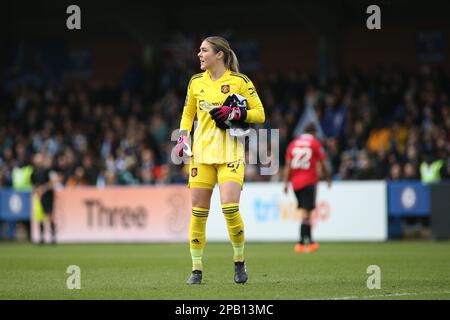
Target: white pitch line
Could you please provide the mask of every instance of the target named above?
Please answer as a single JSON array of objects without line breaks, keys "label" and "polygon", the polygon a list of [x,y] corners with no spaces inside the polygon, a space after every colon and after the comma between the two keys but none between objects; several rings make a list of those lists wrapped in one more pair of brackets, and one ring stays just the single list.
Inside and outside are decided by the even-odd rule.
[{"label": "white pitch line", "polygon": [[450,294],[450,291],[434,291],[430,292],[410,293],[399,293],[381,294],[377,295],[357,296],[353,296],[339,297],[331,298],[328,300],[340,300],[361,299],[366,299],[378,297],[388,297],[409,296],[414,296],[424,294]]}]

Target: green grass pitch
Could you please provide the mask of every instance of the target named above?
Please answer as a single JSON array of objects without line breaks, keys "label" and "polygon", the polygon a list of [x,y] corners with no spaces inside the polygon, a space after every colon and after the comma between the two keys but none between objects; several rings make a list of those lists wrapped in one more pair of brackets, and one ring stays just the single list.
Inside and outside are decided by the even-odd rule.
[{"label": "green grass pitch", "polygon": [[[307,254],[294,254],[292,243],[246,243],[246,257],[249,280],[245,285],[238,285],[233,282],[232,246],[227,243],[208,243],[204,255],[204,267],[203,284],[199,286],[188,286],[185,282],[190,272],[191,265],[188,244],[96,244],[40,246],[30,244],[0,243],[0,299],[197,299],[216,299],[223,300],[246,299],[287,299],[291,300],[310,299],[450,299],[450,242],[411,241],[407,242],[367,243],[322,243],[318,252]],[[81,290],[68,290],[65,282],[69,276],[66,272],[68,265],[78,265],[81,269]],[[369,276],[366,269],[370,265],[379,265],[381,272],[381,289],[368,289],[366,284]]]}]

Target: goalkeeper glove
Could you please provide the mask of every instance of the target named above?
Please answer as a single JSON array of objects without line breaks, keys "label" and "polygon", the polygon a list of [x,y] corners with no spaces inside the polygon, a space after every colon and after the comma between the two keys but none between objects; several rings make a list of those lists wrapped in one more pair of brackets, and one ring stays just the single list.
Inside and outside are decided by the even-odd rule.
[{"label": "goalkeeper glove", "polygon": [[247,112],[246,108],[239,107],[221,106],[223,107],[215,108],[210,111],[210,112],[212,119],[216,121],[216,123],[220,122],[231,121],[242,122],[246,119],[247,113]]},{"label": "goalkeeper glove", "polygon": [[184,135],[181,135],[178,139],[177,144],[175,147],[175,153],[178,157],[182,158],[184,155],[191,156],[192,154],[191,149],[188,142],[188,137]]}]

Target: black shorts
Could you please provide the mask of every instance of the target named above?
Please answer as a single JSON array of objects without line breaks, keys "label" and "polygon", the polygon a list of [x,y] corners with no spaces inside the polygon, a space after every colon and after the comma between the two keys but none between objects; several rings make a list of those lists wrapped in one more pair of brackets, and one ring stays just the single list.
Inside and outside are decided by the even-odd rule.
[{"label": "black shorts", "polygon": [[49,191],[44,192],[41,197],[41,203],[45,214],[52,214],[53,210],[54,194],[53,190],[49,190]]},{"label": "black shorts", "polygon": [[315,206],[316,198],[316,185],[309,185],[297,190],[293,190],[296,196],[298,204],[298,208],[306,209],[307,210],[311,210],[315,209],[316,205]]}]

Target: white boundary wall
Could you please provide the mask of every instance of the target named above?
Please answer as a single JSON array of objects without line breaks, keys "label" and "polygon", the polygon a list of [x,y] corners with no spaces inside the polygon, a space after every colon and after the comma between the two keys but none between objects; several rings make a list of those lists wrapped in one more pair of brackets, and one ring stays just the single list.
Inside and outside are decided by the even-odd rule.
[{"label": "white boundary wall", "polygon": [[[335,182],[329,190],[324,182],[319,183],[317,193],[317,209],[313,216],[313,237],[319,241],[383,241],[387,239],[387,198],[386,183],[382,181],[353,181],[351,182]],[[282,183],[245,183],[241,196],[240,210],[244,220],[246,237],[246,241],[291,241],[295,242],[298,238],[300,221],[299,215],[296,209],[296,199],[292,189],[287,196],[283,192]],[[207,241],[229,241],[225,220],[221,212],[219,191],[216,185],[211,202],[211,207],[206,230]]]}]

